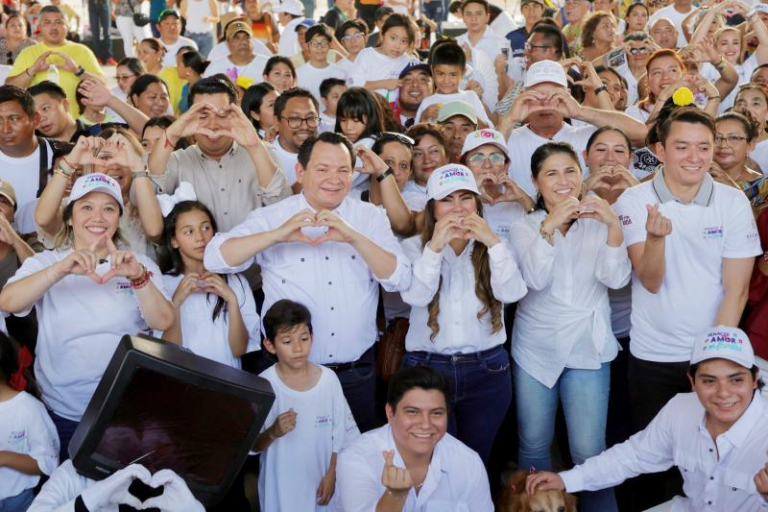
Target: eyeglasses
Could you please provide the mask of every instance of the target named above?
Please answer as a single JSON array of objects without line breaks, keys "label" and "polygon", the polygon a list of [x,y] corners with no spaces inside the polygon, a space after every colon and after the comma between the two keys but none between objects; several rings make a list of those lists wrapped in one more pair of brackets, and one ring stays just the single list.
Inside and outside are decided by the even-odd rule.
[{"label": "eyeglasses", "polygon": [[362,32],[356,32],[358,33],[342,36],[341,41],[347,42],[360,40],[364,38],[365,34]]},{"label": "eyeglasses", "polygon": [[629,49],[629,53],[634,56],[635,55],[644,55],[650,53],[650,51],[648,47],[642,47],[638,48],[633,48]]},{"label": "eyeglasses", "polygon": [[129,75],[116,75],[115,78],[117,82],[123,81],[130,80],[128,79],[138,76],[135,74],[131,74]]},{"label": "eyeglasses", "polygon": [[504,164],[506,159],[505,156],[499,153],[495,153],[488,155],[476,154],[468,158],[467,161],[470,165],[475,166],[482,166],[487,161],[493,166],[498,166]]},{"label": "eyeglasses", "polygon": [[280,118],[286,120],[290,128],[296,129],[301,127],[304,122],[310,128],[315,128],[319,125],[320,119],[319,117],[309,117],[305,118],[297,117],[282,117]]},{"label": "eyeglasses", "polygon": [[397,132],[382,132],[374,138],[381,143],[394,142],[398,142],[404,145],[411,147],[415,146],[415,142],[412,138]]},{"label": "eyeglasses", "polygon": [[309,44],[310,47],[318,49],[327,49],[329,46],[329,42],[325,41],[310,41]]},{"label": "eyeglasses", "polygon": [[720,146],[724,141],[727,146],[731,147],[737,144],[741,141],[747,140],[747,137],[744,136],[732,135],[723,136],[719,134],[717,134],[714,139],[715,146]]},{"label": "eyeglasses", "polygon": [[554,48],[553,46],[549,45],[534,45],[527,42],[526,42],[524,46],[524,51],[530,52],[531,51],[535,49],[541,49]]}]

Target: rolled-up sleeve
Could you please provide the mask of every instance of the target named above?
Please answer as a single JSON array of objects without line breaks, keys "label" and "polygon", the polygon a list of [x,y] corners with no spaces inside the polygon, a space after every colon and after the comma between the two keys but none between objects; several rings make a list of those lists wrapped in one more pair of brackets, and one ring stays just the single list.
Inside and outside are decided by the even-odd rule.
[{"label": "rolled-up sleeve", "polygon": [[595,278],[607,287],[615,290],[623,287],[630,282],[632,268],[627,249],[623,242],[619,247],[611,247],[603,243],[599,250],[595,267]]},{"label": "rolled-up sleeve", "polygon": [[[292,195],[292,190],[285,174],[278,164],[272,179],[266,188],[263,188],[257,185],[260,193],[263,205],[267,206],[278,202]],[[280,162],[272,147],[270,154],[275,162]]]},{"label": "rolled-up sleeve", "polygon": [[204,255],[204,265],[206,269],[212,272],[229,274],[234,273],[241,273],[248,269],[256,259],[257,254],[236,266],[232,266],[227,263],[224,258],[221,250],[223,245],[230,239],[239,238],[267,231],[269,229],[261,214],[262,209],[252,211],[244,221],[227,233],[218,233],[211,240],[206,247]]},{"label": "rolled-up sleeve", "polygon": [[[513,224],[510,229],[509,238],[510,244],[514,251],[520,264],[522,276],[528,288],[540,291],[546,288],[552,282],[552,273],[555,257],[555,248],[546,241],[539,233],[535,231],[529,219],[527,219]],[[554,236],[558,236],[556,231]]]},{"label": "rolled-up sleeve", "polygon": [[491,274],[490,284],[495,298],[504,303],[511,303],[520,300],[527,292],[527,288],[514,258],[506,243],[501,242],[492,247],[488,251]]},{"label": "rolled-up sleeve", "polygon": [[413,306],[427,306],[432,300],[439,287],[442,254],[434,251],[426,244],[420,252],[421,243],[419,237],[415,237],[405,242],[403,247],[413,262],[413,277],[409,288],[401,293],[403,301]]}]

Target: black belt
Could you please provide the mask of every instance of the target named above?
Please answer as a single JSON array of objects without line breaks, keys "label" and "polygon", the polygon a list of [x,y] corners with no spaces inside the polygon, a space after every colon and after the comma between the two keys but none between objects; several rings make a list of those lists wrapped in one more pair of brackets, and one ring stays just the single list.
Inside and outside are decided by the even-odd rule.
[{"label": "black belt", "polygon": [[353,369],[359,367],[366,367],[374,365],[374,347],[372,346],[357,360],[345,363],[335,363],[325,364],[323,365],[337,373],[340,372]]}]

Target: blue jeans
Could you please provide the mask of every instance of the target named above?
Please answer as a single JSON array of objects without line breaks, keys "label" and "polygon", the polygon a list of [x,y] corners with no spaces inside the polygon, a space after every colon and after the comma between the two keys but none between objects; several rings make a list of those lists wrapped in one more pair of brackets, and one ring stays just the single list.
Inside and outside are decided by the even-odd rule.
[{"label": "blue jeans", "polygon": [[[587,458],[597,455],[606,449],[605,437],[610,380],[610,363],[604,363],[599,370],[564,369],[556,384],[550,389],[535,379],[515,363],[513,372],[516,397],[520,447],[518,465],[520,469],[527,470],[532,467],[537,470],[552,471],[550,452],[553,439],[558,402],[561,400],[565,416],[572,459],[575,464],[582,464]],[[608,512],[617,510],[613,489],[581,493],[581,510],[585,512]]]},{"label": "blue jeans", "polygon": [[376,413],[376,363],[373,346],[362,355],[353,368],[349,368],[344,365],[336,368],[332,365],[328,365],[336,374],[340,382],[344,394],[361,434],[380,426]]},{"label": "blue jeans", "polygon": [[194,41],[198,46],[198,51],[203,57],[207,59],[208,55],[213,47],[214,43],[214,36],[212,32],[197,33],[191,32],[187,32],[187,36]]},{"label": "blue jeans", "polygon": [[28,489],[15,496],[2,499],[0,499],[0,512],[26,512],[34,500],[34,496],[33,489]]},{"label": "blue jeans", "polygon": [[492,446],[512,400],[509,354],[501,346],[481,352],[448,356],[424,352],[407,352],[403,361],[403,367],[427,366],[443,373],[448,381],[450,393],[448,432],[456,437],[478,453],[487,467]]},{"label": "blue jeans", "polygon": [[70,458],[68,450],[68,446],[79,423],[59,416],[49,410],[49,414],[57,431],[60,441],[60,449],[59,460],[64,461]]},{"label": "blue jeans", "polygon": [[111,7],[109,0],[90,0],[88,4],[88,11],[92,34],[92,50],[98,59],[105,61],[112,57],[112,50],[110,32],[111,21],[110,17]]}]

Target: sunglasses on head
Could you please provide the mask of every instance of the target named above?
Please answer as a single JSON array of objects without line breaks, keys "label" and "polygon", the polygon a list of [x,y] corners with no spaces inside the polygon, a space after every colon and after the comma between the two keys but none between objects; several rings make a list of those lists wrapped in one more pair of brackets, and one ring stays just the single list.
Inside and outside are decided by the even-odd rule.
[{"label": "sunglasses on head", "polygon": [[633,48],[629,49],[629,53],[633,55],[644,55],[650,53],[650,52],[649,48],[645,47],[642,47],[638,48]]},{"label": "sunglasses on head", "polygon": [[376,135],[376,140],[382,143],[396,141],[408,146],[412,147],[415,145],[415,141],[412,138],[397,132],[381,132],[377,137]]}]

